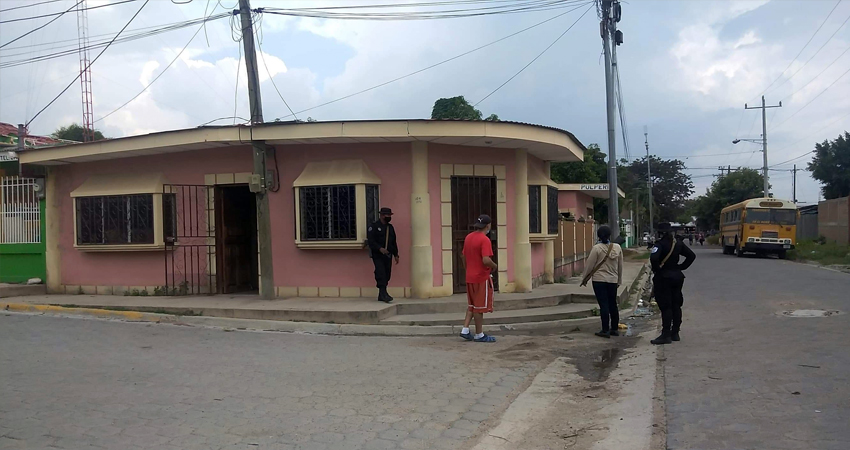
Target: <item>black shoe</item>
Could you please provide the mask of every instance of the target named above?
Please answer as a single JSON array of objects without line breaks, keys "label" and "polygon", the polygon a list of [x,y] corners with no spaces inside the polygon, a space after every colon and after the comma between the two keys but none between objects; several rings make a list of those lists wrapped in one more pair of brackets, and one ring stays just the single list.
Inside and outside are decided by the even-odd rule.
[{"label": "black shoe", "polygon": [[670,332],[666,331],[662,331],[661,335],[655,339],[651,340],[652,345],[656,345],[671,344],[672,342],[670,335]]},{"label": "black shoe", "polygon": [[610,336],[620,336],[619,332],[617,330],[613,329],[609,332]]},{"label": "black shoe", "polygon": [[379,293],[378,300],[383,302],[388,303],[392,302],[393,300],[384,289],[381,289]]},{"label": "black shoe", "polygon": [[599,331],[594,334],[597,336],[605,338],[610,338],[610,332],[608,331]]},{"label": "black shoe", "polygon": [[679,332],[672,332],[671,335],[671,341],[677,342],[681,340],[680,337]]}]

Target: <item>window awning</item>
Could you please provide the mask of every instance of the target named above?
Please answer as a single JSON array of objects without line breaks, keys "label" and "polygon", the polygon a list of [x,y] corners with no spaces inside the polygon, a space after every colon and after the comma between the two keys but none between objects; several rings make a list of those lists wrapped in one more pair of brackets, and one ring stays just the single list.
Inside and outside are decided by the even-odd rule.
[{"label": "window awning", "polygon": [[540,168],[532,164],[528,164],[528,185],[542,185],[551,186],[557,189],[558,184],[545,175]]},{"label": "window awning", "polygon": [[335,161],[312,162],[307,165],[300,175],[293,183],[293,187],[334,185],[355,184],[381,184],[381,180],[371,171],[363,160],[333,160]]},{"label": "window awning", "polygon": [[163,185],[167,183],[162,173],[123,173],[121,174],[112,174],[94,175],[90,177],[77,188],[71,192],[71,197],[109,196],[135,194],[151,194],[163,192]]}]

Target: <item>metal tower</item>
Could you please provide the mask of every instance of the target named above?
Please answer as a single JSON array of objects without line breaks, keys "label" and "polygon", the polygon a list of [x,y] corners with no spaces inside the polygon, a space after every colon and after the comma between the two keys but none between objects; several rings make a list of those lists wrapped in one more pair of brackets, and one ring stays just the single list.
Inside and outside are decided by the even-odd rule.
[{"label": "metal tower", "polygon": [[94,141],[94,129],[92,91],[91,71],[90,66],[88,50],[89,43],[88,34],[87,7],[87,1],[83,0],[77,4],[78,40],[79,55],[80,59],[82,105],[83,119],[82,123],[83,127],[83,138],[84,142]]}]

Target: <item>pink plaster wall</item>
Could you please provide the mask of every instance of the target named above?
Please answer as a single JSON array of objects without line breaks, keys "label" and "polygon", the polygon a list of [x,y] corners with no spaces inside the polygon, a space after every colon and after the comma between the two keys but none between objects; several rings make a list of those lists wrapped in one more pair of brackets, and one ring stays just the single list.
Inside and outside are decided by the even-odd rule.
[{"label": "pink plaster wall", "polygon": [[533,277],[538,277],[544,273],[545,259],[545,251],[543,243],[532,243],[531,248],[532,276]]},{"label": "pink plaster wall", "polygon": [[204,173],[250,172],[252,168],[251,149],[247,147],[221,149],[211,149],[166,155],[148,156],[109,161],[102,161],[61,166],[57,170],[57,193],[59,200],[61,226],[59,247],[62,285],[99,285],[148,286],[164,284],[164,255],[162,251],[139,252],[82,252],[74,248],[73,200],[69,194],[91,176],[97,174],[114,174],[162,172],[169,183],[204,184]]},{"label": "pink plaster wall", "polygon": [[570,209],[575,211],[577,217],[583,216],[587,219],[587,206],[593,204],[593,198],[586,194],[576,191],[559,191],[558,202],[559,200],[559,209]]},{"label": "pink plaster wall", "polygon": [[504,165],[506,169],[506,192],[507,200],[506,207],[507,223],[498,225],[507,225],[507,236],[508,258],[507,265],[508,279],[513,281],[513,250],[515,229],[514,225],[515,191],[515,150],[511,149],[481,148],[436,144],[431,143],[429,147],[429,158],[428,187],[431,200],[431,243],[433,251],[434,271],[434,286],[442,286],[442,246],[441,223],[441,191],[440,164],[475,164]]},{"label": "pink plaster wall", "polygon": [[275,285],[280,286],[311,286],[374,287],[374,268],[366,250],[303,250],[295,247],[294,196],[292,184],[309,162],[339,159],[363,159],[367,165],[382,181],[380,192],[381,204],[394,210],[393,223],[397,234],[400,257],[400,264],[394,266],[390,286],[401,287],[410,287],[410,268],[411,224],[410,219],[412,183],[410,143],[387,143],[383,144],[278,146],[281,170],[281,191],[270,196],[272,225],[274,230],[273,245],[275,272]]},{"label": "pink plaster wall", "polygon": [[[281,170],[281,191],[269,194],[276,286],[313,286],[374,287],[373,266],[365,250],[301,250],[295,246],[293,181],[302,171],[308,162],[333,159],[362,159],[381,180],[381,205],[393,208],[396,213],[393,223],[397,231],[401,263],[394,268],[390,286],[410,287],[410,220],[411,166],[410,145],[405,143],[381,144],[280,146],[278,157]],[[204,185],[204,174],[252,172],[251,148],[247,147],[214,149],[61,166],[57,171],[57,194],[60,199],[60,250],[62,283],[68,285],[164,285],[164,255],[162,251],[91,253],[74,250],[73,202],[69,194],[93,174],[162,172],[169,183]]]}]

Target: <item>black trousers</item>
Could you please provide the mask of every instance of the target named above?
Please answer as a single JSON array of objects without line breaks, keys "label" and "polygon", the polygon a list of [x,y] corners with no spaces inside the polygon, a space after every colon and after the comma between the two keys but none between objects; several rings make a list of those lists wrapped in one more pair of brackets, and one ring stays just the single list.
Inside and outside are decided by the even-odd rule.
[{"label": "black trousers", "polygon": [[682,322],[682,316],[683,296],[682,291],[684,280],[671,280],[655,276],[653,281],[656,301],[659,308],[662,314],[662,331],[678,333]]},{"label": "black trousers", "polygon": [[391,278],[392,268],[392,256],[385,256],[381,254],[372,258],[375,268],[374,273],[377,287],[382,290],[386,288]]},{"label": "black trousers", "polygon": [[617,293],[618,287],[616,283],[610,283],[593,281],[592,285],[599,307],[602,326],[602,331],[616,330],[619,323],[619,316],[617,300]]}]

